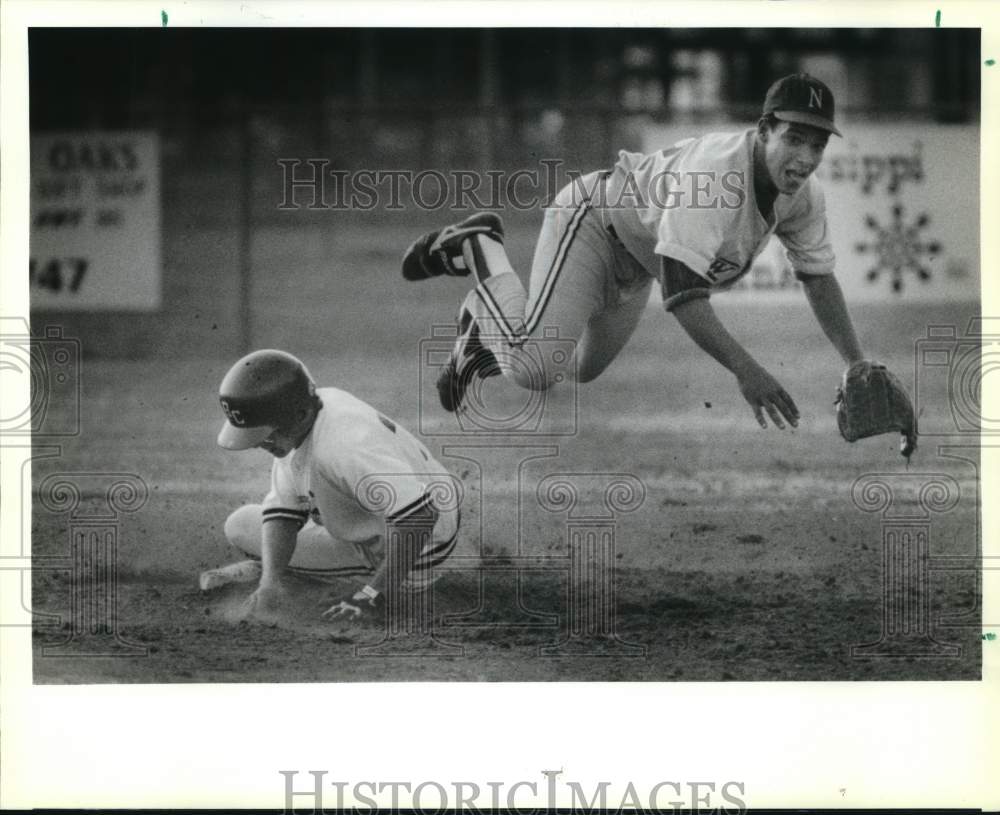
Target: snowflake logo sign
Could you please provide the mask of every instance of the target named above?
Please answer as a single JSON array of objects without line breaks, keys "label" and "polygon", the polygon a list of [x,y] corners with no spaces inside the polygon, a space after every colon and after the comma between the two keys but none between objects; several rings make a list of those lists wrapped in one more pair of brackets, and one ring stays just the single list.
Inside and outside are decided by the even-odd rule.
[{"label": "snowflake logo sign", "polygon": [[904,207],[897,203],[892,209],[892,222],[886,226],[882,226],[873,215],[866,215],[865,226],[875,234],[871,242],[858,242],[854,248],[860,254],[871,253],[875,255],[875,265],[866,272],[866,279],[873,284],[884,272],[890,276],[892,291],[902,292],[904,275],[908,271],[925,283],[931,278],[931,271],[922,263],[941,251],[941,245],[938,241],[925,239],[920,233],[931,223],[928,213],[921,213],[912,224],[904,223]]}]

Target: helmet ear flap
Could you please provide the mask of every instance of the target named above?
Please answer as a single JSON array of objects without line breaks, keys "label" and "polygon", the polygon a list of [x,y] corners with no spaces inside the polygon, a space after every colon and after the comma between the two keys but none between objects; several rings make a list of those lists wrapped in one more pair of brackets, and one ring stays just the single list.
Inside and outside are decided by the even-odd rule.
[{"label": "helmet ear flap", "polygon": [[315,417],[316,413],[323,403],[314,392],[307,402],[299,406],[295,412],[295,418],[294,425],[298,426],[310,419]]}]

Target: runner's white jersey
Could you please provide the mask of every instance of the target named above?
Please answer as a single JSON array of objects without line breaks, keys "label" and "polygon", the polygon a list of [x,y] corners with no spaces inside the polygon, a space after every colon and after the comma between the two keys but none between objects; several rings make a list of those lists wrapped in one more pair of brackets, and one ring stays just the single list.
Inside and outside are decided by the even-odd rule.
[{"label": "runner's white jersey", "polygon": [[[402,426],[381,414],[371,406],[347,392],[334,388],[320,388],[317,392],[323,404],[310,433],[299,447],[283,458],[276,458],[272,466],[271,489],[264,501],[262,519],[285,518],[304,524],[309,518],[336,531],[338,539],[356,542],[367,540],[383,533],[386,519],[397,520],[428,506],[428,485],[452,480],[446,469],[432,457],[423,444]],[[374,512],[369,509],[382,503],[385,511]],[[377,485],[379,480],[390,485],[389,491]]]},{"label": "runner's white jersey", "polygon": [[621,151],[608,183],[606,202],[608,219],[625,248],[656,278],[660,278],[660,255],[676,259],[717,287],[732,283],[748,270],[753,260],[764,250],[773,233],[783,243],[789,262],[796,271],[814,275],[832,274],[835,260],[829,238],[822,190],[811,175],[794,195],[779,195],[774,204],[773,223],[766,222],[758,209],[753,186],[753,154],[756,129],[738,133],[712,133],[700,138],[681,141],[669,148],[649,154]]}]

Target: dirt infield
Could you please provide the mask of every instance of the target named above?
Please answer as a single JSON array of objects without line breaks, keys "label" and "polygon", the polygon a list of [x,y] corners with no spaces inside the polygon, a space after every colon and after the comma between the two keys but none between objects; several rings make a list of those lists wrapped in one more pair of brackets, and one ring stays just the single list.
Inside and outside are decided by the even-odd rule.
[{"label": "dirt infield", "polygon": [[[196,587],[199,570],[235,559],[220,533],[228,512],[266,492],[269,461],[264,453],[227,454],[213,445],[220,420],[214,389],[232,360],[195,347],[188,358],[125,361],[97,359],[85,347],[77,437],[36,441],[31,481],[35,681],[40,683],[474,680],[792,680],[977,679],[980,674],[980,607],[976,569],[979,461],[976,436],[925,437],[908,470],[889,436],[848,445],[837,437],[831,402],[841,365],[814,325],[802,297],[762,304],[717,297],[719,316],[793,394],[804,417],[797,431],[759,430],[730,376],[698,351],[671,318],[653,305],[619,360],[595,383],[551,393],[540,424],[502,435],[455,427],[434,402],[425,355],[436,326],[447,326],[466,284],[435,281],[403,290],[382,272],[398,255],[396,248],[357,249],[333,263],[327,250],[299,256],[294,287],[282,280],[280,252],[270,240],[257,250],[273,311],[258,321],[254,345],[282,347],[303,357],[320,383],[347,388],[419,433],[465,486],[463,534],[453,562],[434,588],[428,655],[414,656],[405,637],[365,652],[384,637],[377,628],[341,631],[318,620],[331,586],[302,583],[278,625],[238,622],[234,616],[246,586],[203,595]],[[915,363],[915,344],[932,324],[965,327],[976,306],[863,305],[852,308],[864,345],[908,382],[921,377],[921,422],[932,431],[952,422],[946,378]],[[884,639],[884,547],[893,530],[928,542],[914,562],[930,568],[901,582],[910,645],[897,657],[851,647]],[[611,621],[587,618],[571,608],[580,572],[573,572],[571,537],[582,525],[613,538],[614,598],[603,605]],[[74,537],[94,530],[116,545],[117,596],[96,611],[79,607],[95,594],[70,561]],[[636,478],[642,505],[610,512],[603,492],[610,478]],[[556,477],[575,483],[580,504],[571,512],[545,505],[539,486]],[[483,396],[497,415],[524,409],[519,397],[491,379]],[[73,628],[104,618],[119,639]],[[65,480],[76,484],[79,502],[52,497]],[[114,482],[130,485],[115,498],[109,514],[107,490]],[[329,291],[335,280],[337,299],[306,297],[309,291]],[[76,405],[50,405],[71,419]]]}]

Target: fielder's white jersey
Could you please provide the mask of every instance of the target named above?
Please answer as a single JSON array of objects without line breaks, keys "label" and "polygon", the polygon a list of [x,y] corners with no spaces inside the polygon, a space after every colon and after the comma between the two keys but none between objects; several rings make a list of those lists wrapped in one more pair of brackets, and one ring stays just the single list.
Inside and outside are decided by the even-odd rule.
[{"label": "fielder's white jersey", "polygon": [[782,242],[794,270],[813,275],[833,274],[835,258],[829,240],[822,189],[811,175],[794,195],[778,195],[771,223],[765,221],[758,208],[753,186],[753,154],[756,129],[738,133],[711,133],[701,138],[684,140],[667,149],[648,154],[621,152],[607,184],[607,216],[623,246],[656,278],[660,279],[660,255],[677,259],[714,286],[729,285],[744,274],[774,234]]},{"label": "fielder's white jersey", "polygon": [[[276,518],[295,520],[302,526],[309,519],[327,528],[338,540],[362,543],[384,533],[385,521],[399,520],[426,508],[433,500],[427,489],[429,484],[454,481],[446,468],[433,458],[422,443],[403,427],[353,395],[335,388],[321,388],[316,391],[323,404],[310,433],[298,448],[273,462],[270,490],[263,503],[263,522]],[[387,483],[391,489],[382,489],[377,482]],[[381,505],[379,511],[372,511],[372,507]]]}]

